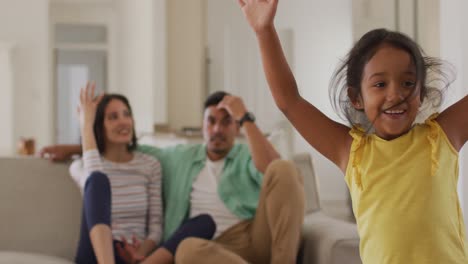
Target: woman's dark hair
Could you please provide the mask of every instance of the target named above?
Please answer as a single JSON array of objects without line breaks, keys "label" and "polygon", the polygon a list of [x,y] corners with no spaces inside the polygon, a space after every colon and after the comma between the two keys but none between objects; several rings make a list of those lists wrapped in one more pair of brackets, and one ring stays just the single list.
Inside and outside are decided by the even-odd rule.
[{"label": "woman's dark hair", "polygon": [[206,98],[206,99],[204,103],[204,110],[209,107],[218,105],[223,99],[226,95],[230,95],[229,93],[222,91],[216,91],[212,93]]},{"label": "woman's dark hair", "polygon": [[[438,108],[442,101],[442,90],[446,89],[454,79],[442,71],[443,62],[435,58],[426,56],[421,47],[414,41],[403,33],[381,29],[375,29],[367,33],[357,42],[338,67],[334,74],[330,83],[329,94],[332,105],[341,118],[348,121],[350,125],[360,124],[368,130],[371,129],[372,121],[368,120],[363,111],[355,109],[351,103],[361,95],[361,82],[365,66],[377,52],[381,46],[385,44],[407,52],[410,56],[416,71],[416,87],[420,86],[420,93],[421,101],[425,103],[424,107]],[[414,92],[409,95],[402,103],[412,97],[418,89],[414,88]]]},{"label": "woman's dark hair", "polygon": [[[98,105],[96,110],[96,114],[95,121],[93,127],[94,132],[97,146],[99,153],[103,154],[106,148],[105,143],[105,130],[104,128],[105,112],[107,105],[113,100],[119,100],[125,104],[128,109],[130,114],[133,118],[132,110],[128,100],[125,96],[118,94],[106,94],[102,99]],[[127,147],[127,151],[132,151],[136,149],[137,145],[137,142],[134,125],[133,127],[131,143]]]}]

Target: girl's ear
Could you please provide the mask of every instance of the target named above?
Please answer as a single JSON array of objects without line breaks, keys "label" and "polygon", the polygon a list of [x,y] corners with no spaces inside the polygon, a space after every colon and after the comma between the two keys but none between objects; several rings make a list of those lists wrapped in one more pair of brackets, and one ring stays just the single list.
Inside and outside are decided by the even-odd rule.
[{"label": "girl's ear", "polygon": [[356,94],[353,88],[352,87],[348,87],[347,91],[348,95],[348,99],[349,98],[351,103],[356,110],[358,110],[362,111],[364,108],[363,100],[362,99],[361,94]]}]

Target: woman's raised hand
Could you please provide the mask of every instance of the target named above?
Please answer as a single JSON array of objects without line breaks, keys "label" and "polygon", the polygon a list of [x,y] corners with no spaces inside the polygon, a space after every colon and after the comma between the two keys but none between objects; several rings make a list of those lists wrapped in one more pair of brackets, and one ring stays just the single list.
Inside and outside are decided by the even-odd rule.
[{"label": "woman's raised hand", "polygon": [[237,0],[246,18],[250,25],[257,34],[262,33],[262,31],[267,30],[273,26],[273,21],[275,16],[278,3],[278,0]]},{"label": "woman's raised hand", "polygon": [[87,127],[92,129],[95,119],[96,114],[97,106],[102,99],[104,94],[98,95],[100,96],[95,96],[95,82],[87,82],[86,87],[80,89],[80,98],[78,107],[78,111],[81,129]]}]

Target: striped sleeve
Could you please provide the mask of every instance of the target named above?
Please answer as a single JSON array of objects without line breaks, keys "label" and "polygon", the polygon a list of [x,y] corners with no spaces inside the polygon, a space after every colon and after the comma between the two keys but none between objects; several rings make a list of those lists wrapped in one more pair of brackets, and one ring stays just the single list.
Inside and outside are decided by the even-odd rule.
[{"label": "striped sleeve", "polygon": [[161,167],[159,161],[158,161],[151,157],[151,172],[149,182],[149,186],[148,190],[149,194],[148,231],[148,235],[147,239],[155,241],[158,245],[161,240],[162,236],[163,208],[161,191],[162,187],[161,180]]},{"label": "striped sleeve", "polygon": [[102,161],[98,151],[96,150],[90,150],[83,153],[82,159],[75,160],[71,165],[69,169],[70,174],[73,179],[80,188],[82,190],[86,181],[90,174],[94,171],[103,171]]},{"label": "striped sleeve", "polygon": [[69,168],[69,172],[72,178],[75,182],[80,188],[81,191],[84,187],[84,184],[87,177],[86,176],[84,172],[83,163],[82,159],[77,159],[73,161]]},{"label": "striped sleeve", "polygon": [[93,150],[88,150],[83,153],[83,161],[84,171],[87,176],[85,177],[88,177],[91,173],[95,171],[99,171],[101,172],[103,171],[103,167],[101,157],[97,149],[91,149]]},{"label": "striped sleeve", "polygon": [[102,173],[103,168],[101,158],[97,149],[92,150],[84,151],[82,159],[75,160],[71,165],[69,169],[70,174],[73,179],[80,188],[83,189],[87,179],[91,173],[91,172],[96,171],[101,171]]}]

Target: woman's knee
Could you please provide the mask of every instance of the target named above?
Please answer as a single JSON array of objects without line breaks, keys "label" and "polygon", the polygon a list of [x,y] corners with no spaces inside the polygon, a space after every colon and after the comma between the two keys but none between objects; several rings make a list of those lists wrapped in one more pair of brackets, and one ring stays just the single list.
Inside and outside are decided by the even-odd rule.
[{"label": "woman's knee", "polygon": [[111,206],[112,202],[111,193],[110,183],[107,175],[101,172],[96,172],[91,173],[86,182],[86,183],[83,195],[83,207],[87,225],[89,230],[95,225],[99,223],[110,225],[111,213]]},{"label": "woman's knee", "polygon": [[110,183],[108,178],[107,175],[99,171],[93,171],[90,175],[86,181],[85,186],[85,190],[88,188],[96,188],[100,190],[105,189],[103,188],[108,188],[110,187]]},{"label": "woman's knee", "polygon": [[210,239],[213,237],[216,231],[216,224],[212,216],[208,214],[201,214],[193,218],[194,223],[195,221],[195,226],[196,226],[202,230],[204,231],[200,235],[201,238]]}]

